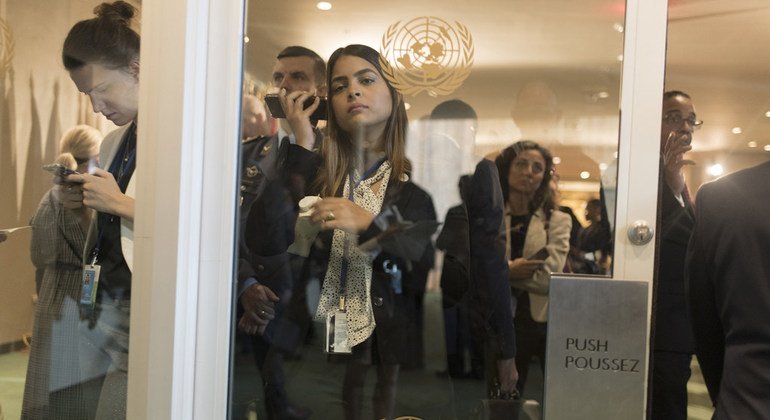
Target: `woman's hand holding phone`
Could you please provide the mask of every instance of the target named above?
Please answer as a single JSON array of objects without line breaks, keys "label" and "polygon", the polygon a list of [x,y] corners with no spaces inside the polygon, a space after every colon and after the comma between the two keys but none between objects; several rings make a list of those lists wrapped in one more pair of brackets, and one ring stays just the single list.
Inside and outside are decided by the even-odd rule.
[{"label": "woman's hand holding phone", "polygon": [[134,215],[134,199],[122,193],[115,179],[111,173],[102,169],[97,169],[91,174],[81,174],[69,175],[64,180],[69,183],[79,184],[82,189],[83,204],[88,207],[98,211],[118,216],[133,221]]},{"label": "woman's hand holding phone", "polygon": [[531,260],[523,258],[517,258],[511,261],[508,261],[509,269],[509,277],[513,280],[523,280],[531,278],[538,269],[542,268],[545,263],[545,260]]}]

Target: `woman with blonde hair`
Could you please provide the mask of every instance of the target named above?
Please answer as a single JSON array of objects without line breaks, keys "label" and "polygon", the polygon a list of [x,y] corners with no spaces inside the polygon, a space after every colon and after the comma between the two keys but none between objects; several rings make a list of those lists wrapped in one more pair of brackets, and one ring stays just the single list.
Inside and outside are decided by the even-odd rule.
[{"label": "woman with blonde hair", "polygon": [[[38,294],[22,409],[22,418],[80,418],[83,412],[82,397],[77,386],[80,381],[78,362],[80,316],[78,306],[80,296],[82,265],[81,261],[90,214],[84,208],[66,209],[56,194],[59,188],[55,187],[45,194],[32,220],[31,259],[36,268],[36,288]],[[65,132],[60,142],[60,154],[54,162],[78,173],[85,173],[98,164],[98,156],[102,135],[96,128],[85,125],[79,125]],[[64,188],[79,188],[73,185]]]}]

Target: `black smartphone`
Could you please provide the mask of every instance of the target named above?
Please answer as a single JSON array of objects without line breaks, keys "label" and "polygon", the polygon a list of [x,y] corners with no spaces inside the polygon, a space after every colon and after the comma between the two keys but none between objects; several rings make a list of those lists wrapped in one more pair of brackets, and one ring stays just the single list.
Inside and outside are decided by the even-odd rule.
[{"label": "black smartphone", "polygon": [[62,165],[58,163],[43,165],[43,169],[55,176],[64,177],[69,175],[76,174],[77,172]]},{"label": "black smartphone", "polygon": [[532,256],[528,257],[528,260],[545,260],[549,255],[549,254],[548,250],[544,247],[543,247],[534,254]]},{"label": "black smartphone", "polygon": [[[280,102],[279,98],[277,94],[267,94],[265,97],[265,102],[273,118],[286,118],[286,116]],[[311,120],[327,120],[327,109],[328,105],[326,96],[321,96],[319,106],[310,117]],[[305,101],[304,108],[307,108],[312,105],[315,100],[316,96],[312,96]]]}]

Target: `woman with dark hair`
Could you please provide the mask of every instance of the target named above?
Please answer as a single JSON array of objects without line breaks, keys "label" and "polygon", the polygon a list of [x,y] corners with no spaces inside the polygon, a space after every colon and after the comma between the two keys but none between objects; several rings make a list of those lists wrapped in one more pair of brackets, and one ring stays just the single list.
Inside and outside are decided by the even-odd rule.
[{"label": "woman with dark hair", "polygon": [[506,251],[509,263],[509,281],[517,301],[514,317],[517,350],[516,363],[519,373],[519,391],[523,392],[531,357],[538,356],[542,368],[545,364],[545,345],[550,273],[563,271],[569,248],[571,220],[568,215],[556,209],[550,193],[550,182],[553,169],[552,154],[545,148],[532,141],[520,141],[503,150],[495,160],[506,205],[505,219],[506,227]]},{"label": "woman with dark hair", "polygon": [[82,205],[96,212],[88,231],[84,252],[84,268],[80,305],[88,321],[81,324],[81,379],[99,392],[95,418],[124,418],[126,413],[126,397],[131,290],[133,258],[133,236],[136,148],[136,121],[138,110],[140,36],[131,26],[137,9],[123,1],[103,3],[95,8],[96,17],[76,23],[65,38],[62,53],[63,62],[78,90],[90,98],[94,110],[121,127],[105,136],[100,153],[100,162],[106,170],[97,168],[89,173],[67,176],[60,187],[63,202],[76,203],[82,199]]},{"label": "woman with dark hair", "polygon": [[373,250],[359,246],[379,236],[393,222],[404,220],[412,221],[435,220],[435,212],[430,195],[409,181],[409,164],[405,156],[405,141],[408,122],[402,96],[383,75],[379,52],[365,45],[350,45],[335,51],[329,59],[327,76],[330,95],[328,136],[324,141],[321,152],[322,163],[316,183],[322,199],[315,204],[311,220],[320,225],[323,246],[315,248],[310,260],[321,261],[318,266],[323,282],[316,318],[339,327],[342,319],[346,321],[347,346],[351,354],[343,356],[347,362],[343,390],[346,419],[361,419],[365,376],[370,365],[376,364],[378,377],[373,402],[375,418],[392,418],[399,366],[405,359],[405,330],[414,309],[410,298],[423,292],[429,269],[433,266],[433,250],[427,238],[418,248],[420,252],[402,253],[383,244]]}]

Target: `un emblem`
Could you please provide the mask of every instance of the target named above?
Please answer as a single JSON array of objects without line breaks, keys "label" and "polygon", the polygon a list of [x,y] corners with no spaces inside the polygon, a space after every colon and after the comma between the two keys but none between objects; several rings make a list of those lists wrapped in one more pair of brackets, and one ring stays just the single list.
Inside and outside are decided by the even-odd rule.
[{"label": "un emblem", "polygon": [[399,21],[389,26],[387,31],[383,34],[380,53],[383,72],[392,85],[405,95],[415,95],[425,91],[431,96],[448,95],[457,89],[470,74],[474,55],[474,48],[471,34],[467,27],[458,22],[453,25],[440,18],[432,16],[423,16],[405,22]]}]

